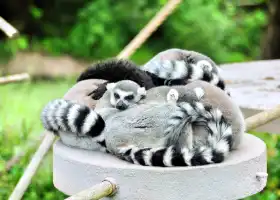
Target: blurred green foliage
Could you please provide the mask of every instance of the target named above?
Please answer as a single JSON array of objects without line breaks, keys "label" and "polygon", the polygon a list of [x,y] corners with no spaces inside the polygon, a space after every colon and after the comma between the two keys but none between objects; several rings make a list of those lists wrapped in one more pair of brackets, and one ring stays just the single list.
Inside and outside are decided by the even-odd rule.
[{"label": "blurred green foliage", "polygon": [[[52,10],[43,10],[32,5],[30,6],[29,11],[33,19],[33,26],[40,30],[40,34],[29,36],[24,35],[14,42],[5,42],[5,50],[13,53],[17,50],[28,49],[42,50],[55,55],[68,54],[80,58],[92,60],[97,59],[102,59],[115,56],[149,21],[168,0],[158,0],[150,1],[146,0],[130,1],[126,0],[122,1],[104,0],[85,1],[84,4],[79,4],[80,7],[72,8],[78,3],[75,1],[71,1],[66,4],[64,0],[60,0]],[[261,10],[257,10],[249,12],[243,10],[235,5],[235,1],[229,1],[215,0],[211,1],[201,0],[191,0],[187,1],[183,1],[177,9],[140,49],[136,53],[132,58],[139,62],[144,62],[158,52],[173,47],[194,50],[204,53],[214,59],[217,63],[226,62],[232,62],[256,59],[259,55],[260,51],[260,40],[267,21],[266,13]],[[49,12],[53,13],[56,17],[50,16]],[[67,19],[72,22],[63,23]],[[73,16],[69,17],[70,13],[70,9]]]},{"label": "blurred green foliage", "polygon": [[[90,60],[101,59],[115,56],[147,23],[168,0],[158,0],[150,1],[146,0],[130,1],[100,0],[70,1],[61,0],[57,1],[49,1],[50,5],[40,7],[31,3],[28,8],[31,18],[31,23],[33,34],[29,32],[21,32],[20,37],[14,40],[0,40],[0,55],[1,59],[14,55],[17,51],[28,50],[42,51],[54,55],[68,54],[78,58]],[[267,23],[267,16],[264,10],[245,11],[235,5],[235,1],[209,0],[189,0],[183,2],[165,22],[131,58],[138,63],[143,63],[160,51],[170,48],[180,48],[198,51],[209,56],[218,63],[244,61],[256,59],[260,53],[260,42],[264,28]],[[24,150],[25,143],[32,138],[37,136],[42,129],[39,117],[42,106],[52,99],[60,97],[74,84],[74,80],[64,80],[53,82],[34,82],[22,84],[12,84],[0,87],[1,100],[0,105],[0,171],[4,168],[5,163],[16,153]],[[280,140],[278,136],[265,133],[253,133],[265,141],[268,147],[268,167],[269,175],[267,187],[264,191],[246,199],[251,200],[275,200],[280,198]],[[52,178],[52,165],[51,154],[46,158],[28,189],[23,199],[33,200],[38,199],[50,200],[55,199],[63,199],[65,196],[53,187]],[[0,199],[7,199],[12,190],[22,174],[34,151],[32,148],[25,158],[9,171],[0,176]]]}]

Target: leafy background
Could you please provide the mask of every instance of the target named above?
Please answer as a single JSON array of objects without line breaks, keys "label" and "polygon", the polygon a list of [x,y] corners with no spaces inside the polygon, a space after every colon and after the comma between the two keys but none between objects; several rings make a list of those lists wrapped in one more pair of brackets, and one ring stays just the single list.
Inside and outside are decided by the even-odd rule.
[{"label": "leafy background", "polygon": [[[19,52],[24,51],[34,51],[54,56],[69,55],[78,60],[92,61],[103,59],[117,55],[123,48],[145,25],[167,1],[163,0],[137,0],[133,1],[127,0],[118,1],[114,0],[93,0],[79,1],[75,0],[39,1],[26,1],[24,5],[18,0],[0,2],[9,9],[11,14],[2,12],[4,17],[18,27],[21,33],[20,37],[14,40],[7,40],[2,34],[0,42],[0,61],[5,63]],[[237,1],[207,0],[189,0],[183,2],[165,22],[133,56],[132,60],[139,64],[145,63],[157,53],[169,48],[180,48],[198,51],[209,56],[218,63],[240,62],[261,59],[261,42],[268,23],[267,9],[262,8],[248,9],[238,6]],[[13,155],[26,149],[26,143],[39,135],[42,129],[39,117],[42,107],[50,100],[61,97],[76,81],[72,78],[61,78],[63,79],[40,80],[17,84],[4,85],[0,87],[0,170],[3,171],[5,164]],[[264,191],[246,199],[255,200],[275,200],[280,198],[279,176],[280,172],[279,157],[280,141],[278,136],[267,133],[252,133],[264,140],[268,147],[268,164],[269,178],[267,186]],[[24,199],[63,199],[65,196],[53,187],[52,178],[52,161],[50,152],[44,161],[24,196]],[[0,178],[0,199],[7,199],[23,172],[35,149],[33,147],[21,161],[8,172],[3,172]]]}]

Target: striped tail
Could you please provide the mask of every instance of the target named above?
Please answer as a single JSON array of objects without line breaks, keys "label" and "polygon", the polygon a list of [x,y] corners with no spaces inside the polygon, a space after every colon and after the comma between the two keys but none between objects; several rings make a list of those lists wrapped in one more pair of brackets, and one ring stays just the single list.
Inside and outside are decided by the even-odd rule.
[{"label": "striped tail", "polygon": [[44,128],[49,131],[59,135],[59,132],[67,132],[75,134],[79,137],[86,136],[99,138],[101,143],[105,145],[104,136],[103,138],[102,132],[105,127],[105,123],[102,117],[97,113],[91,109],[86,106],[74,103],[67,100],[61,99],[57,99],[48,103],[43,109],[41,113],[41,120]]},{"label": "striped tail", "polygon": [[[131,163],[146,166],[166,167],[187,166],[197,166],[210,164],[219,163],[223,162],[226,157],[231,150],[232,144],[232,131],[231,127],[222,116],[219,122],[220,123],[216,123],[217,127],[209,127],[209,135],[208,140],[206,145],[197,147],[190,149],[186,147],[178,149],[175,145],[159,148],[138,148],[134,146],[123,147],[119,149],[119,157]],[[220,131],[218,135],[214,135],[218,131]]]},{"label": "striped tail", "polygon": [[[214,109],[209,106],[205,106],[199,102],[189,103],[178,103],[179,111],[173,116],[169,124],[171,125],[165,132],[171,136],[167,140],[165,147],[159,148],[140,148],[133,146],[124,147],[119,149],[119,156],[123,159],[136,164],[147,166],[159,166],[163,167],[184,166],[193,166],[204,165],[223,162],[232,148],[232,142],[233,138],[231,126],[224,117],[219,109]],[[205,145],[197,146],[191,148],[188,146],[178,146],[179,140],[183,134],[191,134],[184,132],[187,126],[191,126],[192,123],[196,123],[206,127],[208,130],[209,134]]]},{"label": "striped tail", "polygon": [[196,64],[192,63],[188,63],[187,61],[181,60],[158,60],[147,64],[142,67],[142,70],[146,71],[151,74],[151,76],[156,83],[156,85],[182,85],[186,84],[186,81],[190,81],[201,80],[208,82],[211,84],[216,86],[223,90],[226,90],[224,81],[219,75],[219,68],[215,66],[216,72],[213,71],[213,67],[209,61],[203,60],[198,61]]}]

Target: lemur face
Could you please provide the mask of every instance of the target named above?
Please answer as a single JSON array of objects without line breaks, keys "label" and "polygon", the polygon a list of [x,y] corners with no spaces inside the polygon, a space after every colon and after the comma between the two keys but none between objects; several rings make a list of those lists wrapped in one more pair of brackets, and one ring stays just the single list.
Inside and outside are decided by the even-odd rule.
[{"label": "lemur face", "polygon": [[108,86],[110,93],[110,102],[112,106],[120,110],[124,110],[136,104],[144,97],[146,92],[145,88],[138,88],[134,91],[126,91],[121,89],[110,83],[109,88]]},{"label": "lemur face", "polygon": [[112,95],[111,96],[111,104],[116,107],[116,108],[120,110],[124,110],[133,105],[137,103],[136,95],[132,92],[131,91],[129,92],[118,89],[114,90]]}]

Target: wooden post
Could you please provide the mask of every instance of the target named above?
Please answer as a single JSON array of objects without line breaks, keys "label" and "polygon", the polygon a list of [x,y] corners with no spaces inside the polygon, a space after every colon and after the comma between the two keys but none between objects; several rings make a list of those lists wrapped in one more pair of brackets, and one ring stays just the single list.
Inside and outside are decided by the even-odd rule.
[{"label": "wooden post", "polygon": [[29,73],[28,75],[27,73],[24,73],[20,74],[12,75],[4,77],[0,77],[0,84],[5,84],[13,82],[17,82],[30,79]]},{"label": "wooden post", "polygon": [[17,34],[18,36],[18,32],[16,28],[15,28],[11,25],[5,20],[1,17],[0,18],[0,29],[10,38],[12,38],[16,36]]},{"label": "wooden post", "polygon": [[112,178],[107,178],[99,184],[95,185],[92,187],[83,191],[79,192],[79,193],[65,199],[66,200],[98,200],[104,197],[111,196],[115,194],[117,190],[117,186],[115,180]]},{"label": "wooden post", "polygon": [[182,1],[180,0],[169,0],[169,1],[154,17],[138,34],[119,54],[117,57],[118,58],[127,58],[131,56],[150,36],[164,21],[174,10],[179,4]]},{"label": "wooden post", "polygon": [[248,131],[256,128],[263,125],[280,117],[280,104],[273,109],[261,112],[257,114],[246,119],[246,131]]}]

